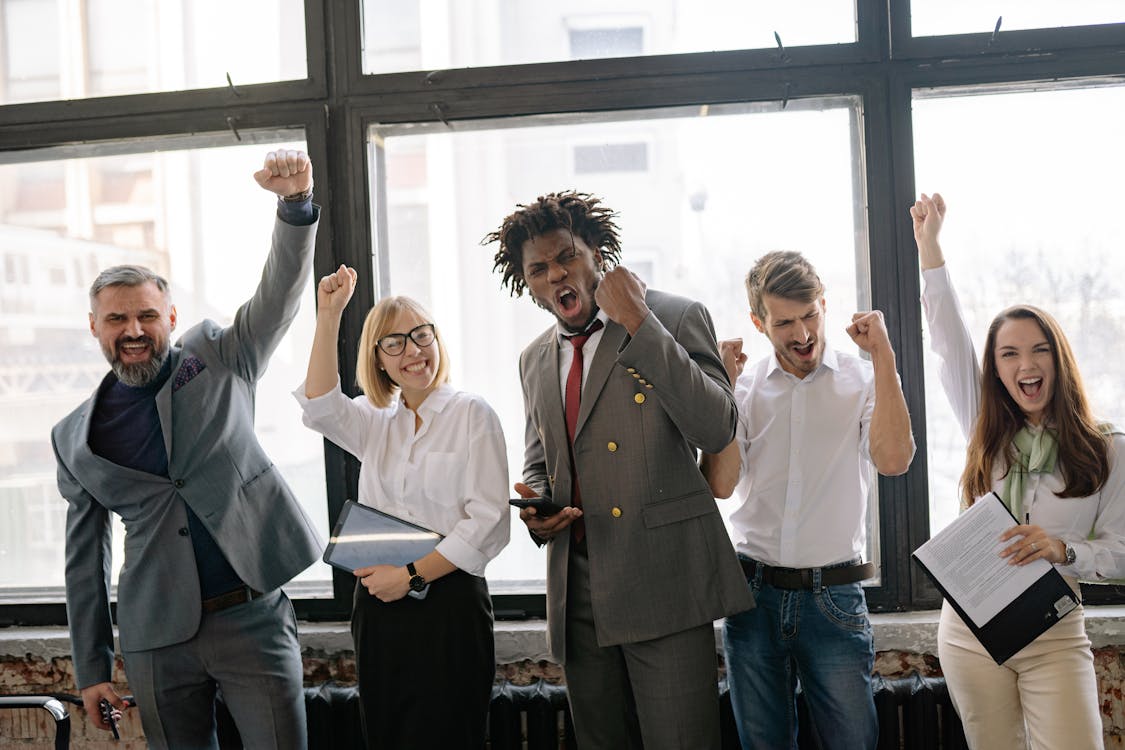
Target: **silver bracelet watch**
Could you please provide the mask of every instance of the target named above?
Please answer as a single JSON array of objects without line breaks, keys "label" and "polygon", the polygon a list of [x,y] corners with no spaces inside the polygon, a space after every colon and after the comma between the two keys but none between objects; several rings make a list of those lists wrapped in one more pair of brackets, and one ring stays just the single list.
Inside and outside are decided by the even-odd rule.
[{"label": "silver bracelet watch", "polygon": [[1076,561],[1076,551],[1074,547],[1064,541],[1065,561],[1061,564],[1068,565],[1073,565]]}]

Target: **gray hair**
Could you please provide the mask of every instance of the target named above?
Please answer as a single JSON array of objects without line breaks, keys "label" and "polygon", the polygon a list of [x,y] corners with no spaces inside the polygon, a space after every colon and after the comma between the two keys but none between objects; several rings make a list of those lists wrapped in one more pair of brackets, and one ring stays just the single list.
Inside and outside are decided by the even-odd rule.
[{"label": "gray hair", "polygon": [[137,265],[118,265],[103,270],[94,281],[89,290],[91,309],[99,293],[107,287],[117,286],[136,287],[151,281],[167,298],[169,294],[169,286],[167,281],[162,277],[146,267]]}]

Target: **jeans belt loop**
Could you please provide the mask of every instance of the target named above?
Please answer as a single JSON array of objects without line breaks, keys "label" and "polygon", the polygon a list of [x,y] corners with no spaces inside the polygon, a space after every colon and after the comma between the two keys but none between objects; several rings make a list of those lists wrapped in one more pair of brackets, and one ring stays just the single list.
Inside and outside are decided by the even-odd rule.
[{"label": "jeans belt loop", "polygon": [[815,591],[819,591],[822,587],[822,568],[819,567],[815,568],[802,570],[802,583],[804,584],[808,583],[810,588]]}]

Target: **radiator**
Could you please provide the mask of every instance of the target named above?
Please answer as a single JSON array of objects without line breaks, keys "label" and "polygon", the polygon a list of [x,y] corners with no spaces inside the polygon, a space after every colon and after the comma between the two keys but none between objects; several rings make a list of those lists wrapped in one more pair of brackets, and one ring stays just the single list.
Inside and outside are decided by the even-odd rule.
[{"label": "radiator", "polygon": [[[880,728],[878,750],[968,750],[960,721],[952,707],[943,678],[926,678],[915,674],[905,678],[887,679],[877,675],[872,683]],[[505,682],[493,687],[488,730],[489,750],[577,750],[564,687],[540,681],[524,687]],[[310,750],[359,750],[363,748],[356,688],[326,684],[305,690]],[[726,681],[720,683],[720,713],[723,750],[738,750],[739,746]],[[803,701],[798,693],[799,750],[820,750],[820,742]],[[220,747],[224,750],[242,748],[237,733],[225,708],[220,708]]]},{"label": "radiator", "polygon": [[[880,729],[878,750],[968,750],[960,721],[953,710],[943,678],[927,678],[916,675],[896,679],[874,678],[873,688]],[[493,687],[488,728],[489,750],[576,750],[565,687],[538,682],[524,687],[505,682]],[[305,689],[309,745],[310,750],[363,750],[357,688],[327,683]],[[0,699],[0,709],[33,710],[46,708],[56,715],[56,748],[66,748],[69,737],[69,715],[49,696],[7,696]],[[729,695],[725,682],[720,682],[720,707],[722,750],[735,750],[739,747]],[[235,750],[243,746],[230,715],[220,700],[217,714],[220,749]],[[819,750],[820,742],[803,701],[798,694],[799,750]],[[55,695],[56,699],[81,704],[75,696]]]}]

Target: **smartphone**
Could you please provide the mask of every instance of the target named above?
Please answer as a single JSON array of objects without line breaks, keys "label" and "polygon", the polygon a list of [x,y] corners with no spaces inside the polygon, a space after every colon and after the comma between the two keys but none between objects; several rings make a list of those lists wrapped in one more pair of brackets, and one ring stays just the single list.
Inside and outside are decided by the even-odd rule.
[{"label": "smartphone", "polygon": [[549,517],[561,511],[565,507],[543,498],[513,498],[509,500],[510,505],[519,508],[535,508],[537,517]]},{"label": "smartphone", "polygon": [[120,738],[117,722],[121,715],[120,711],[110,704],[108,700],[103,698],[99,702],[99,708],[103,721],[109,725],[115,740],[119,740]]}]

